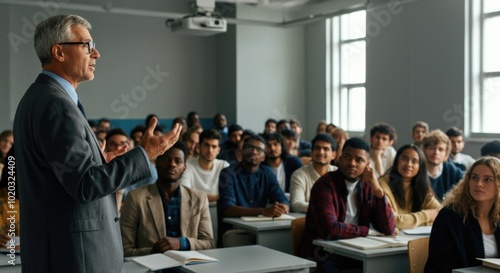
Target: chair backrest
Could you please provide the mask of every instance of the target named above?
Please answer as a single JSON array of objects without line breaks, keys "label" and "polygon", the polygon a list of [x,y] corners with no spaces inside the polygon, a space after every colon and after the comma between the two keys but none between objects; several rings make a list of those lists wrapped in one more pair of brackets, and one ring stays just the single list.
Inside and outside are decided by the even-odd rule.
[{"label": "chair backrest", "polygon": [[408,241],[408,247],[409,269],[409,273],[423,273],[424,269],[428,256],[429,241],[429,237],[425,237],[417,239]]},{"label": "chair backrest", "polygon": [[293,247],[292,252],[294,255],[298,255],[298,248],[301,240],[304,233],[305,227],[305,217],[300,217],[302,218],[297,218],[291,221],[291,229],[292,249]]}]

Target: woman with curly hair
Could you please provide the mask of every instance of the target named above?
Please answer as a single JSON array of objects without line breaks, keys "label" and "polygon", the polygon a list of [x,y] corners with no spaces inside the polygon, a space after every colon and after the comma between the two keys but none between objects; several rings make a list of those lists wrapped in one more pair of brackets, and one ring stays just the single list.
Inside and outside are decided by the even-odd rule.
[{"label": "woman with curly hair", "polygon": [[499,257],[500,237],[500,192],[500,160],[492,157],[484,157],[478,159],[467,172],[463,179],[451,189],[444,199],[444,206],[439,213],[434,223],[430,237],[428,260],[424,272],[450,272],[454,269],[482,265],[481,261],[475,258],[486,258]]},{"label": "woman with curly hair", "polygon": [[384,191],[393,211],[396,221],[396,227],[399,229],[410,229],[419,226],[432,225],[433,222],[442,206],[435,196],[428,177],[424,154],[419,147],[413,144],[408,144],[403,146],[397,151],[392,168],[383,176],[379,178],[379,183]]}]

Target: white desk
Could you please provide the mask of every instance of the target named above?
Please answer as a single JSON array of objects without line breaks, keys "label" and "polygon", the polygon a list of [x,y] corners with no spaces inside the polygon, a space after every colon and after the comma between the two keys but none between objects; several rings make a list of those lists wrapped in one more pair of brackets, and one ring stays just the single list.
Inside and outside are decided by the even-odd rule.
[{"label": "white desk", "polygon": [[453,269],[452,272],[455,273],[496,273],[500,272],[494,269],[482,266],[475,266],[477,267],[472,267],[457,269]]},{"label": "white desk", "polygon": [[227,272],[236,273],[262,273],[271,272],[308,273],[310,268],[316,266],[315,262],[297,257],[261,246],[256,245],[216,249],[199,251],[199,252],[218,259],[220,262],[183,266],[180,271],[188,273],[223,273]]},{"label": "white desk", "polygon": [[[175,269],[177,271],[187,273],[222,273],[226,272],[237,273],[265,273],[269,272],[308,273],[309,269],[316,266],[315,262],[297,257],[257,245],[245,246],[198,251],[219,260],[219,262],[184,266]],[[148,269],[134,262],[125,262],[121,273],[151,273]],[[7,258],[0,258],[0,273],[21,273],[21,265],[6,265]]]},{"label": "white desk", "polygon": [[[248,231],[256,235],[257,244],[273,249],[290,254],[292,253],[291,236],[291,220],[263,221],[256,222],[248,221],[244,221],[236,217],[234,218],[224,218],[223,221],[232,225],[236,228]],[[289,213],[296,218],[306,217],[304,213]]]},{"label": "white desk", "polygon": [[[380,249],[363,250],[351,247],[341,244],[337,241],[332,241],[319,239],[313,241],[313,244],[323,247],[328,252],[358,260],[363,262],[363,273],[376,273],[380,272],[389,273],[404,273],[409,272],[408,251],[407,247],[380,248]],[[416,239],[423,236],[410,236]]]}]

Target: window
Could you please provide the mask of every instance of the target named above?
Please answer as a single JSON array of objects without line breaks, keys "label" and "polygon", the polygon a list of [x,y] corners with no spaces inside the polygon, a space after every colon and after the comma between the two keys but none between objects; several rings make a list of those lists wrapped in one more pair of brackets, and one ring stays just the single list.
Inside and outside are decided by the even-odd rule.
[{"label": "window", "polygon": [[470,54],[471,58],[471,73],[470,71],[471,86],[469,96],[469,109],[471,136],[491,136],[500,134],[500,123],[497,117],[500,116],[500,108],[498,104],[500,101],[500,35],[498,35],[498,29],[500,29],[500,1],[496,0],[488,0],[474,1],[470,0],[471,20],[470,44],[471,48]]},{"label": "window", "polygon": [[327,79],[327,83],[329,102],[329,110],[328,108],[329,121],[345,130],[353,132],[361,132],[365,130],[366,94],[365,86],[366,76],[366,11],[362,10],[334,17],[327,20]]}]

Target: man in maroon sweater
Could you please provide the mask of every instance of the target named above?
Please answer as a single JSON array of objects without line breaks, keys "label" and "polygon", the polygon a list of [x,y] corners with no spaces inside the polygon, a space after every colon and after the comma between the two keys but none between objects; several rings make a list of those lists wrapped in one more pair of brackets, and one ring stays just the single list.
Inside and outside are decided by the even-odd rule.
[{"label": "man in maroon sweater", "polygon": [[307,213],[305,230],[300,247],[300,255],[305,258],[311,259],[317,262],[318,272],[339,272],[346,269],[361,267],[361,262],[354,261],[346,257],[327,253],[321,247],[313,245],[312,241],[318,238],[330,240],[346,239],[368,235],[370,223],[378,231],[387,235],[393,234],[395,230],[395,221],[391,208],[386,200],[385,195],[369,165],[369,156],[370,148],[367,142],[359,138],[350,138],[344,145],[339,162],[339,169],[324,175],[315,183],[311,191],[310,201]]}]

